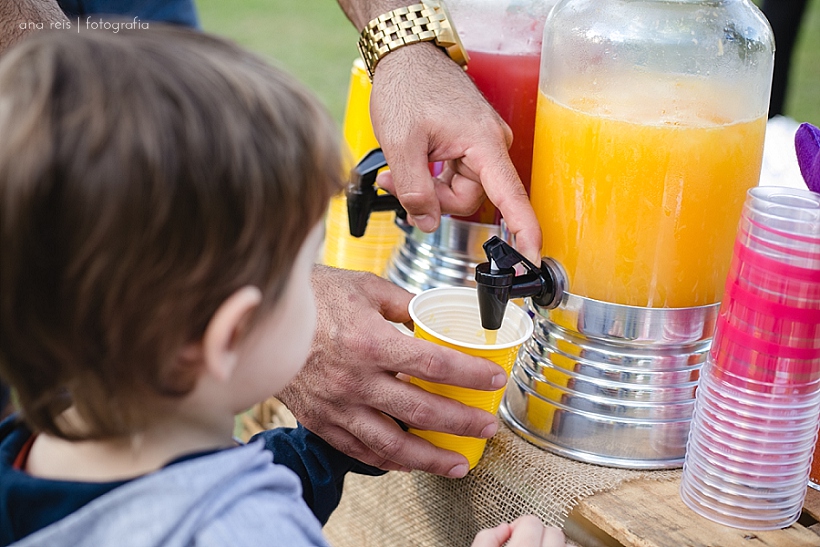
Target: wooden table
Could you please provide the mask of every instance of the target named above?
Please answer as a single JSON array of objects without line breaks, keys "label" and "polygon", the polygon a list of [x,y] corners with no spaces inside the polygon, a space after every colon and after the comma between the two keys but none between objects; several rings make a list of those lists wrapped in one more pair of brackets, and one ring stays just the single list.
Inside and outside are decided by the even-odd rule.
[{"label": "wooden table", "polygon": [[799,522],[785,529],[773,531],[744,531],[717,524],[696,514],[684,505],[678,494],[679,480],[662,482],[647,480],[639,480],[626,483],[614,490],[593,495],[585,499],[575,508],[570,516],[567,532],[570,536],[580,528],[596,537],[587,539],[582,543],[585,547],[604,546],[651,547],[820,547],[820,492],[809,488],[803,512]]}]

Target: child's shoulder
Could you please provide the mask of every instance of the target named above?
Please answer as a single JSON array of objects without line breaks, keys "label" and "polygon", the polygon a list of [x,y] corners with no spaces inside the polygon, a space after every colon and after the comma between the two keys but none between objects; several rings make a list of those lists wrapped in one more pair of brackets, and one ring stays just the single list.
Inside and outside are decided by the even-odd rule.
[{"label": "child's shoulder", "polygon": [[150,474],[130,481],[97,498],[73,513],[22,539],[15,547],[54,546],[90,547],[100,545],[181,547],[193,544],[212,545],[257,545],[263,540],[276,537],[278,543],[291,546],[327,545],[321,535],[321,526],[302,500],[299,481],[290,470],[272,463],[270,453],[257,444],[238,447],[180,461]]}]

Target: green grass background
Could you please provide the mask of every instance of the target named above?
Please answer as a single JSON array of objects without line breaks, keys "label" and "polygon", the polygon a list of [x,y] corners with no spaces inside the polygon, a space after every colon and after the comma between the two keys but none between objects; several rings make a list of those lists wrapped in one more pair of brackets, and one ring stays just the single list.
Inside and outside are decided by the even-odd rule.
[{"label": "green grass background", "polygon": [[[340,123],[343,116],[350,66],[357,53],[355,45],[357,33],[334,0],[246,0],[227,2],[223,0],[197,0],[203,26],[207,30],[233,39],[252,50],[283,65],[315,91]],[[806,121],[820,126],[820,0],[811,0],[807,8],[794,54],[791,80],[786,103],[786,114],[800,121]]]}]

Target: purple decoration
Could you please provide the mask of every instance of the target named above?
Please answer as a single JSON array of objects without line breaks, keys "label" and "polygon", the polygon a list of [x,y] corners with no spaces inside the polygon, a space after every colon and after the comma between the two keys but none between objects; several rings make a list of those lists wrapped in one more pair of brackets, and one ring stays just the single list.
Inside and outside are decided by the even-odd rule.
[{"label": "purple decoration", "polygon": [[795,134],[795,146],[797,158],[801,173],[809,189],[814,192],[820,192],[820,129],[808,123],[802,123]]}]

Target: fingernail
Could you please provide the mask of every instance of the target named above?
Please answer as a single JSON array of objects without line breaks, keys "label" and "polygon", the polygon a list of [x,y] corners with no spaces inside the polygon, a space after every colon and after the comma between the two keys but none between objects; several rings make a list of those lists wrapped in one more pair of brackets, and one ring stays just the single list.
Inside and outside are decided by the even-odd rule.
[{"label": "fingernail", "polygon": [[462,478],[467,474],[469,470],[469,466],[466,464],[460,464],[455,466],[448,472],[447,476],[451,478]]},{"label": "fingernail", "polygon": [[505,373],[501,373],[494,376],[492,380],[492,386],[497,389],[503,388],[507,383],[507,377]]},{"label": "fingernail", "polygon": [[482,438],[488,439],[495,435],[498,430],[497,422],[493,422],[485,427],[482,431],[480,435],[481,439]]},{"label": "fingernail", "polygon": [[418,216],[412,216],[413,224],[418,228],[424,232],[432,232],[436,227],[436,222],[435,218],[429,215],[422,215]]}]

